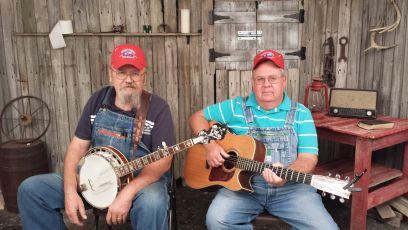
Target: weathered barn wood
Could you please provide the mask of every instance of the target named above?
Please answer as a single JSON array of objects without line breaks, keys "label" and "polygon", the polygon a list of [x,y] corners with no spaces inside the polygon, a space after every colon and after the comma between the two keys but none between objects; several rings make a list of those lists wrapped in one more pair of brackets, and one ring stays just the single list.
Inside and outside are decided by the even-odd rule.
[{"label": "weathered barn wood", "polygon": [[[285,52],[297,51],[302,46],[306,46],[306,60],[293,56],[285,56],[288,69],[288,81],[287,92],[293,99],[302,102],[306,85],[310,82],[312,77],[323,73],[323,42],[331,35],[335,44],[335,69],[337,81],[336,87],[374,89],[379,91],[379,113],[399,117],[408,117],[408,59],[407,24],[408,2],[401,0],[396,0],[403,16],[399,27],[394,31],[376,36],[377,43],[382,45],[399,44],[396,48],[381,51],[371,50],[365,54],[363,50],[370,45],[369,29],[391,23],[395,20],[395,11],[389,0],[323,0],[311,1],[282,0],[272,1],[192,0],[166,1],[154,0],[88,0],[35,1],[5,0],[0,2],[0,109],[13,98],[23,95],[32,95],[42,98],[51,109],[51,126],[44,137],[53,171],[61,171],[67,145],[74,132],[83,107],[91,94],[109,83],[108,78],[111,51],[115,45],[127,42],[140,45],[146,53],[148,63],[146,88],[167,100],[172,111],[176,134],[179,141],[192,137],[187,123],[188,117],[194,112],[209,104],[234,96],[248,94],[250,87],[252,58],[257,51],[272,48]],[[58,20],[73,20],[74,35],[64,36],[67,47],[57,50],[52,49],[47,35]],[[322,160],[329,160],[350,149],[336,145],[321,143]],[[179,11],[183,8],[190,9],[190,34],[179,34]],[[263,31],[262,40],[244,41],[237,39],[237,31]],[[339,39],[342,35],[348,38],[346,49],[347,62],[338,62],[340,51]],[[384,150],[378,160],[393,166],[399,166],[398,156],[392,157]],[[218,58],[213,62],[209,60],[210,49],[232,55]],[[284,16],[297,13],[301,9],[305,10],[304,24],[295,19]],[[209,23],[209,13],[212,9],[217,14],[231,17]],[[176,177],[181,176],[183,157],[182,153],[176,157]],[[124,24],[126,34],[112,34],[112,26]],[[153,34],[143,34],[143,25],[151,25]],[[0,141],[7,140],[1,134]],[[400,152],[401,148],[390,150]]]}]

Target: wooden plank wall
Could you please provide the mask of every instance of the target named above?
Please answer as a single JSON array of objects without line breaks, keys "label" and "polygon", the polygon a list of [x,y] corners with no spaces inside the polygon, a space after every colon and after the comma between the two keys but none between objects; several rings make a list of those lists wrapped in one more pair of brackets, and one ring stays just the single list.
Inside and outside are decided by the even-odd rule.
[{"label": "wooden plank wall", "polygon": [[[379,45],[386,45],[399,44],[396,48],[385,50],[371,50],[365,53],[365,49],[370,46],[370,36],[369,29],[380,26],[392,24],[396,18],[396,13],[390,0],[363,0],[359,1],[343,0],[311,0],[303,2],[306,11],[305,20],[302,30],[302,45],[307,47],[307,59],[301,64],[299,84],[299,101],[303,101],[305,85],[311,81],[311,76],[322,75],[323,71],[323,64],[322,45],[327,37],[332,36],[335,44],[335,52],[336,87],[378,90],[379,96],[379,113],[404,118],[408,118],[408,76],[408,46],[407,37],[408,25],[407,21],[408,3],[404,0],[396,0],[402,14],[401,23],[395,31],[378,35],[376,40]],[[375,155],[376,160],[385,162],[389,165],[399,167],[401,163],[401,147],[385,150]],[[326,143],[320,143],[320,151],[330,158],[336,158],[342,152],[350,148]],[[340,52],[339,38],[345,35],[348,39],[346,51],[347,62],[337,62]],[[391,154],[397,150],[398,154]]]},{"label": "wooden plank wall", "polygon": [[[65,149],[72,135],[84,104],[92,92],[107,84],[107,70],[110,60],[110,53],[115,45],[126,42],[138,44],[145,50],[149,63],[147,88],[167,100],[170,105],[176,127],[175,133],[180,141],[191,136],[186,122],[191,113],[214,102],[215,80],[219,80],[221,85],[230,83],[224,79],[215,79],[215,64],[208,61],[208,49],[214,47],[214,26],[208,25],[208,11],[213,9],[213,0],[195,0],[163,1],[163,8],[160,0],[63,0],[59,1],[41,0],[35,1],[5,0],[0,2],[0,108],[15,97],[28,94],[40,97],[51,107],[51,126],[44,139],[47,144],[49,156],[54,171],[61,171]],[[350,39],[346,51],[347,63],[338,64],[336,60],[337,87],[372,89],[380,90],[380,112],[389,115],[408,118],[408,62],[407,22],[408,4],[406,0],[396,0],[403,15],[400,25],[395,31],[377,36],[377,42],[384,45],[397,43],[398,47],[387,50],[363,52],[370,44],[368,29],[375,27],[379,21],[388,24],[394,20],[395,12],[389,0],[304,0],[304,6],[306,13],[305,22],[301,27],[301,44],[307,47],[307,59],[300,64],[298,95],[299,101],[303,101],[304,91],[306,85],[314,75],[319,75],[323,73],[322,45],[327,36],[332,36],[336,46],[336,56],[339,56],[340,48],[338,38],[345,35]],[[160,24],[168,24],[168,31],[178,31],[178,8],[182,8],[189,8],[191,13],[191,32],[201,32],[202,36],[186,37],[100,37],[64,37],[68,47],[58,50],[51,50],[48,37],[25,37],[13,36],[13,32],[22,33],[48,33],[59,19],[73,19],[74,32],[109,32],[114,24],[125,24],[127,32],[142,32],[143,25],[152,25],[153,32],[157,31]],[[178,155],[176,175],[181,175],[181,163],[184,155]],[[237,89],[247,91],[247,86],[237,86]],[[6,141],[5,137],[0,134],[0,141]]]},{"label": "wooden plank wall", "polygon": [[[179,141],[190,137],[190,131],[186,121],[191,114],[202,107],[204,100],[207,105],[214,101],[210,97],[203,99],[202,69],[207,77],[212,77],[212,70],[205,55],[201,53],[202,36],[189,37],[185,36],[126,37],[120,36],[111,37],[103,36],[65,36],[66,48],[55,50],[51,49],[48,36],[14,36],[13,33],[49,33],[58,20],[72,20],[74,32],[111,32],[113,25],[124,24],[127,32],[143,32],[143,25],[151,25],[153,33],[158,32],[161,24],[167,24],[166,32],[178,32],[178,9],[190,8],[191,32],[196,33],[202,30],[201,1],[197,0],[164,1],[156,0],[102,0],[76,1],[68,0],[54,1],[40,0],[36,1],[6,0],[0,2],[0,82],[1,86],[0,99],[0,109],[13,98],[23,95],[34,95],[45,101],[51,109],[51,126],[43,138],[46,143],[52,170],[58,172],[62,170],[66,147],[74,133],[78,119],[85,104],[91,94],[103,86],[108,85],[107,71],[110,64],[110,56],[113,46],[127,42],[139,45],[145,50],[148,61],[148,74],[147,89],[167,100],[172,111],[176,134]],[[176,157],[176,177],[180,177],[183,154]],[[205,40],[205,46],[212,46],[211,41]],[[209,88],[213,85],[208,81],[204,87]],[[5,137],[1,135],[0,140],[6,141]],[[204,33],[210,34],[207,28]]]}]

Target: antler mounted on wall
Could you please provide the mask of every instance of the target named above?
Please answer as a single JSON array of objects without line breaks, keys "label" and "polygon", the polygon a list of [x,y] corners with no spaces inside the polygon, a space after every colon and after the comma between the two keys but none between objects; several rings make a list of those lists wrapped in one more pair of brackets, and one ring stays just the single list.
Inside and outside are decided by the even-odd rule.
[{"label": "antler mounted on wall", "polygon": [[399,8],[395,1],[396,0],[390,0],[393,5],[395,10],[396,10],[396,16],[397,16],[396,20],[393,24],[386,26],[382,27],[374,28],[370,30],[371,34],[370,35],[370,47],[369,47],[363,51],[366,52],[371,49],[373,49],[382,50],[391,48],[397,46],[397,44],[389,45],[388,46],[378,45],[375,40],[376,35],[377,33],[381,34],[385,32],[390,32],[394,30],[399,26],[401,19],[401,13]]}]

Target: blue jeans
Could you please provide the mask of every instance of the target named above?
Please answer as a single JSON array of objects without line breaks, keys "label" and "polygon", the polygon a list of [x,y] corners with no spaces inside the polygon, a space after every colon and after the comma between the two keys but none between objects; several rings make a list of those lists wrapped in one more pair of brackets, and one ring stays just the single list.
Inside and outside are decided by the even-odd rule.
[{"label": "blue jeans", "polygon": [[[23,228],[29,230],[62,229],[66,229],[60,210],[64,208],[64,203],[63,180],[61,174],[46,174],[30,177],[23,181],[18,190],[18,204],[23,226]],[[169,198],[167,190],[167,183],[162,179],[149,185],[136,194],[131,208],[129,213],[133,229],[168,229],[167,212],[169,204]]]},{"label": "blue jeans", "polygon": [[273,187],[267,184],[261,175],[253,177],[252,184],[255,191],[253,193],[243,192],[234,192],[224,188],[220,189],[211,204],[207,213],[206,220],[206,224],[209,230],[216,229],[216,230],[225,229],[253,229],[251,222],[261,213],[265,210],[271,214],[278,217],[289,224],[295,229],[308,229],[337,230],[338,227],[322,204],[321,198],[314,188],[308,185],[289,182],[281,187]]}]

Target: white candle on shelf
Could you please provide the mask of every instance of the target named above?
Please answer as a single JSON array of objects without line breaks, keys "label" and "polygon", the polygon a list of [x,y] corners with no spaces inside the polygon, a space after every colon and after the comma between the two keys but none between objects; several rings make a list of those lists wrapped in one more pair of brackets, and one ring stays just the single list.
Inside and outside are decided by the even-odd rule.
[{"label": "white candle on shelf", "polygon": [[189,9],[181,9],[181,33],[190,33],[190,14]]}]

